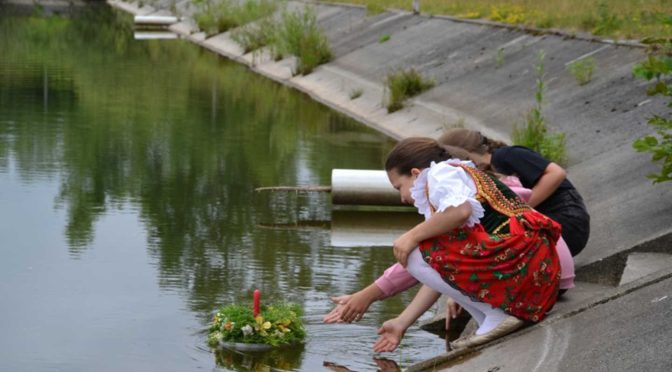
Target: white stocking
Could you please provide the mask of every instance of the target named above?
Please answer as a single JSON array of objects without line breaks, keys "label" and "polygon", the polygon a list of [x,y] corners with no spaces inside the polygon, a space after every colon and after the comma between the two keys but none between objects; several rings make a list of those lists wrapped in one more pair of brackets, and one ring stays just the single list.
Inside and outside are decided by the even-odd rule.
[{"label": "white stocking", "polygon": [[503,320],[508,316],[504,311],[498,308],[494,308],[489,304],[482,302],[475,301],[449,285],[444,281],[440,274],[425,262],[420,251],[416,248],[409,254],[407,269],[417,280],[435,290],[452,298],[466,311],[470,313],[479,326],[476,333],[480,335],[488,332],[496,327]]}]

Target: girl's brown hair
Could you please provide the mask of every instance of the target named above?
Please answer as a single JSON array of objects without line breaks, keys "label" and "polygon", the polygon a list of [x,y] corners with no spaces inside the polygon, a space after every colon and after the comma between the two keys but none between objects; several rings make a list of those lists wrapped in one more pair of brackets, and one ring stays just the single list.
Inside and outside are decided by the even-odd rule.
[{"label": "girl's brown hair", "polygon": [[449,151],[432,138],[420,137],[410,137],[399,142],[391,151],[388,155],[385,165],[385,170],[389,172],[394,169],[401,175],[410,175],[413,168],[423,169],[429,167],[432,161],[437,162],[443,161],[454,157]]},{"label": "girl's brown hair", "polygon": [[445,131],[443,135],[437,140],[443,145],[453,146],[461,148],[467,151],[479,154],[491,153],[498,148],[507,146],[504,142],[493,140],[488,138],[477,131],[461,128],[453,128]]}]

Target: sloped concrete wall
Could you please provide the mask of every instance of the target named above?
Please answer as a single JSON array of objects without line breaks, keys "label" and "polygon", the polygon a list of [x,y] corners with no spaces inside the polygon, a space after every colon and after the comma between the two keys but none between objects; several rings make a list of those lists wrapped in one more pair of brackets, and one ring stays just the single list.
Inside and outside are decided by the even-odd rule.
[{"label": "sloped concrete wall", "polygon": [[[254,71],[301,90],[322,102],[396,138],[418,135],[438,137],[444,128],[460,123],[469,128],[480,130],[488,136],[508,141],[514,123],[524,121],[524,115],[534,103],[535,65],[539,51],[545,52],[545,84],[544,115],[551,130],[566,133],[569,177],[585,198],[592,217],[592,233],[588,246],[577,258],[577,265],[582,266],[653,239],[662,238],[669,245],[672,228],[672,184],[652,185],[645,175],[658,170],[647,155],[634,152],[631,145],[634,139],[653,131],[645,122],[653,114],[670,114],[663,99],[645,95],[646,82],[634,79],[631,72],[633,65],[645,58],[645,51],[639,47],[551,34],[541,35],[486,23],[470,22],[391,11],[369,16],[364,8],[351,6],[313,4],[319,22],[331,43],[336,58],[307,76],[293,76],[294,58],[274,62],[265,53],[244,54],[226,33],[209,38],[196,29],[189,19],[171,28],[194,42],[247,65]],[[393,70],[413,68],[437,82],[434,88],[410,101],[404,110],[389,114],[384,107],[384,78]],[[592,82],[580,87],[566,67],[570,62],[591,55],[597,65]],[[139,14],[151,14],[156,9],[110,0],[111,4]],[[187,0],[176,4],[182,15],[190,15],[194,9]],[[301,9],[306,5],[302,2],[290,1],[289,8]],[[359,98],[350,100],[350,92],[360,89],[364,94]],[[389,35],[389,41],[379,42],[384,35]]]}]

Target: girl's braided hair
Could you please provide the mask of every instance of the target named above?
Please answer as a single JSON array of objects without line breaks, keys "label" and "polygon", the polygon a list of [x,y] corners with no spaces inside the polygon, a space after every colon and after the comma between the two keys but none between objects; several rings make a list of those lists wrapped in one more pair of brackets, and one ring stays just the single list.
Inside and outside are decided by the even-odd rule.
[{"label": "girl's braided hair", "polygon": [[410,137],[399,142],[391,151],[388,155],[385,164],[385,170],[389,172],[394,169],[401,175],[410,175],[413,168],[423,169],[429,167],[432,162],[440,162],[454,157],[448,149],[432,138],[422,137]]},{"label": "girl's braided hair", "polygon": [[443,145],[454,146],[464,149],[469,152],[473,152],[479,154],[492,153],[495,149],[508,146],[503,142],[490,139],[477,131],[461,128],[453,128],[445,131],[443,135],[437,140]]},{"label": "girl's braided hair", "polygon": [[[413,168],[423,169],[429,167],[432,162],[440,162],[449,159],[472,160],[466,150],[462,148],[443,144],[438,141],[431,138],[421,137],[410,137],[399,142],[391,151],[388,155],[385,165],[385,170],[389,172],[394,169],[401,175],[410,175]],[[489,165],[484,166],[479,166],[480,169],[496,177],[497,175]]]}]

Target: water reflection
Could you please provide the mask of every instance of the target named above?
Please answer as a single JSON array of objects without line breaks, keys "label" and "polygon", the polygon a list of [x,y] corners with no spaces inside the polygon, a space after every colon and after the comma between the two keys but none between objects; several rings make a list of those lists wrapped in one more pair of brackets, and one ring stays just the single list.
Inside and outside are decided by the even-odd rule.
[{"label": "water reflection", "polygon": [[284,348],[261,352],[244,352],[223,348],[215,351],[215,361],[218,366],[237,371],[259,371],[282,370],[296,370],[301,366],[302,356],[304,349],[303,345]]},{"label": "water reflection", "polygon": [[[328,184],[332,168],[378,168],[392,141],[285,88],[264,79],[181,40],[134,40],[130,17],[103,7],[90,7],[71,17],[0,17],[0,199],[6,257],[0,264],[1,296],[8,300],[2,326],[11,331],[0,337],[0,368],[12,370],[34,370],[56,366],[68,370],[84,369],[101,354],[96,345],[75,335],[86,333],[86,339],[111,340],[105,347],[119,357],[105,368],[115,371],[140,365],[181,370],[212,367],[212,354],[192,355],[193,345],[204,342],[193,331],[206,325],[217,306],[250,297],[254,288],[260,288],[269,301],[280,299],[304,304],[310,338],[302,355],[281,363],[276,357],[253,357],[254,362],[217,353],[215,361],[233,360],[232,366],[254,363],[286,365],[288,369],[315,370],[329,354],[334,362],[360,370],[374,367],[370,350],[379,323],[398,312],[409,294],[374,306],[369,317],[360,325],[328,327],[321,324],[321,316],[330,310],[329,295],[351,292],[372,282],[393,260],[389,250],[377,248],[334,248],[329,229],[263,229],[262,224],[331,220],[328,195],[256,195],[254,187],[274,185]],[[50,364],[37,364],[24,356],[32,351],[33,340],[17,326],[31,323],[31,330],[62,341],[49,344]],[[409,342],[431,352],[432,337],[410,333]],[[46,298],[51,298],[50,319],[35,318]],[[60,231],[46,242],[35,232]],[[134,346],[149,345],[140,356]],[[410,358],[421,359],[423,353],[414,353]],[[39,266],[39,276],[30,271]]]}]

